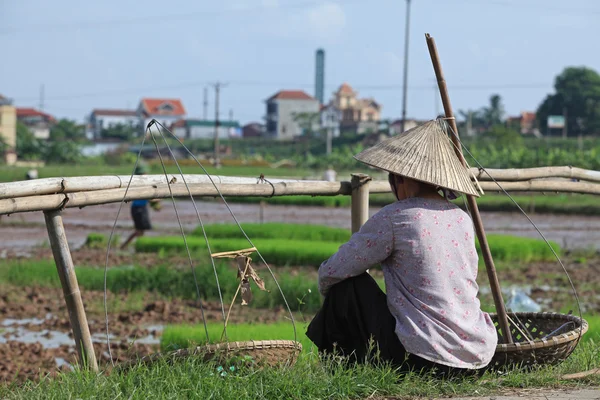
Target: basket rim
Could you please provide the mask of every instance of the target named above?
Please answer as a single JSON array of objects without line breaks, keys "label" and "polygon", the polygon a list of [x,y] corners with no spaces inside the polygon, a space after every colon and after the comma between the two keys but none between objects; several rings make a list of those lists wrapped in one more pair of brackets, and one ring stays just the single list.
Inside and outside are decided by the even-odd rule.
[{"label": "basket rim", "polygon": [[298,353],[302,351],[302,345],[300,342],[291,340],[250,340],[246,341],[241,341],[225,342],[209,344],[163,352],[157,352],[140,358],[136,360],[128,360],[118,366],[121,368],[126,368],[139,363],[149,363],[154,362],[160,359],[170,359],[198,355],[215,354],[219,352],[225,353],[252,350],[284,349],[290,351],[290,353]]},{"label": "basket rim", "polygon": [[[586,320],[575,315],[552,312],[511,312],[506,315],[522,318],[549,319],[554,320],[562,320],[568,322],[575,322],[578,326],[574,329],[565,333],[545,339],[541,339],[527,340],[510,344],[500,343],[496,345],[496,352],[520,352],[532,350],[536,350],[563,345],[580,339],[588,330],[589,326]],[[490,317],[497,317],[497,313],[489,313]]]}]

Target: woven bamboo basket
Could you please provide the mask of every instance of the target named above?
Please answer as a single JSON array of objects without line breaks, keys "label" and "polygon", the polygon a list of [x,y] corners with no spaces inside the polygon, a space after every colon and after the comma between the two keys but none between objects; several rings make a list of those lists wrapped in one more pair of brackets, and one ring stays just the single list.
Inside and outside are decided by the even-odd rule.
[{"label": "woven bamboo basket", "polygon": [[[575,316],[556,313],[508,313],[510,328],[514,344],[497,344],[495,355],[490,364],[491,368],[500,368],[514,366],[527,368],[537,364],[556,364],[568,358],[577,345],[580,337],[588,331],[588,324],[585,320]],[[490,314],[494,323],[498,329],[497,314]],[[498,328],[499,340],[501,340],[501,335]]]},{"label": "woven bamboo basket", "polygon": [[135,360],[131,360],[118,366],[121,369],[128,368],[135,365],[142,364],[151,364],[159,360],[163,360],[169,363],[189,357],[196,357],[207,362],[211,361],[222,364],[230,362],[237,359],[246,362],[248,356],[254,365],[265,366],[293,365],[302,349],[302,345],[298,342],[289,340],[264,340],[258,341],[227,342],[200,346],[193,348],[181,349],[165,353],[157,353]]}]

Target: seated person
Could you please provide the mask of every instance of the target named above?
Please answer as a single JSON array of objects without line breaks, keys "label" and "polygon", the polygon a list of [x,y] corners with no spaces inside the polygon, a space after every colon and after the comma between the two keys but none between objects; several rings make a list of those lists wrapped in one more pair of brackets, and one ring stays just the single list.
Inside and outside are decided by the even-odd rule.
[{"label": "seated person", "polygon": [[[323,353],[337,351],[357,362],[367,362],[369,340],[373,340],[379,352],[379,360],[389,362],[400,370],[432,371],[442,375],[482,372],[494,355],[498,339],[497,332],[489,315],[481,310],[476,281],[478,266],[474,229],[469,215],[447,200],[457,192],[478,196],[468,169],[462,166],[444,129],[445,120],[432,121],[384,141],[355,156],[361,162],[388,171],[390,185],[397,201],[383,208],[369,219],[338,251],[319,267],[319,290],[325,297],[322,307],[308,327],[307,335]],[[377,264],[381,265],[384,275],[386,294],[366,271]]]}]

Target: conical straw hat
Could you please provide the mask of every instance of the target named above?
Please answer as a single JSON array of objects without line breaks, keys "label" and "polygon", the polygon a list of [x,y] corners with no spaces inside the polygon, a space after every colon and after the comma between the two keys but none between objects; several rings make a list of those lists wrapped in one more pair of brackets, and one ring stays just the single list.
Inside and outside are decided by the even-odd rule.
[{"label": "conical straw hat", "polygon": [[430,121],[381,142],[357,154],[354,158],[368,165],[399,175],[435,185],[446,189],[480,197],[472,179],[476,179],[467,168],[463,166],[456,154],[447,133],[447,122],[441,119]]}]

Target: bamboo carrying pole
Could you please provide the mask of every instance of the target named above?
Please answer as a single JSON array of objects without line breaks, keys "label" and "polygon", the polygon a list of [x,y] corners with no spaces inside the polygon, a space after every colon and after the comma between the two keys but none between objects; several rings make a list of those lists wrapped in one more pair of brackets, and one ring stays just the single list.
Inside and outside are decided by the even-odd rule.
[{"label": "bamboo carrying pole", "polygon": [[[468,206],[471,212],[476,232],[480,245],[490,283],[490,286],[498,316],[498,320],[504,342],[508,344],[513,343],[504,303],[501,292],[500,286],[480,215],[478,207],[474,196],[467,195]],[[433,37],[426,33],[426,40],[437,80],[446,117],[451,128],[455,132],[451,136],[455,149],[456,154],[466,168],[466,162],[463,156],[461,145],[458,139],[458,131],[455,119],[453,113],[445,80],[443,76],[441,65]]]},{"label": "bamboo carrying pole", "polygon": [[62,287],[72,329],[79,361],[81,365],[90,368],[95,372],[99,371],[85,312],[70,251],[65,232],[60,211],[49,211],[44,213],[49,239]]},{"label": "bamboo carrying pole", "polygon": [[351,198],[351,229],[352,233],[358,232],[363,224],[368,220],[369,214],[369,184],[371,179],[368,175],[362,174],[352,174],[351,179],[351,185],[352,189]]}]

